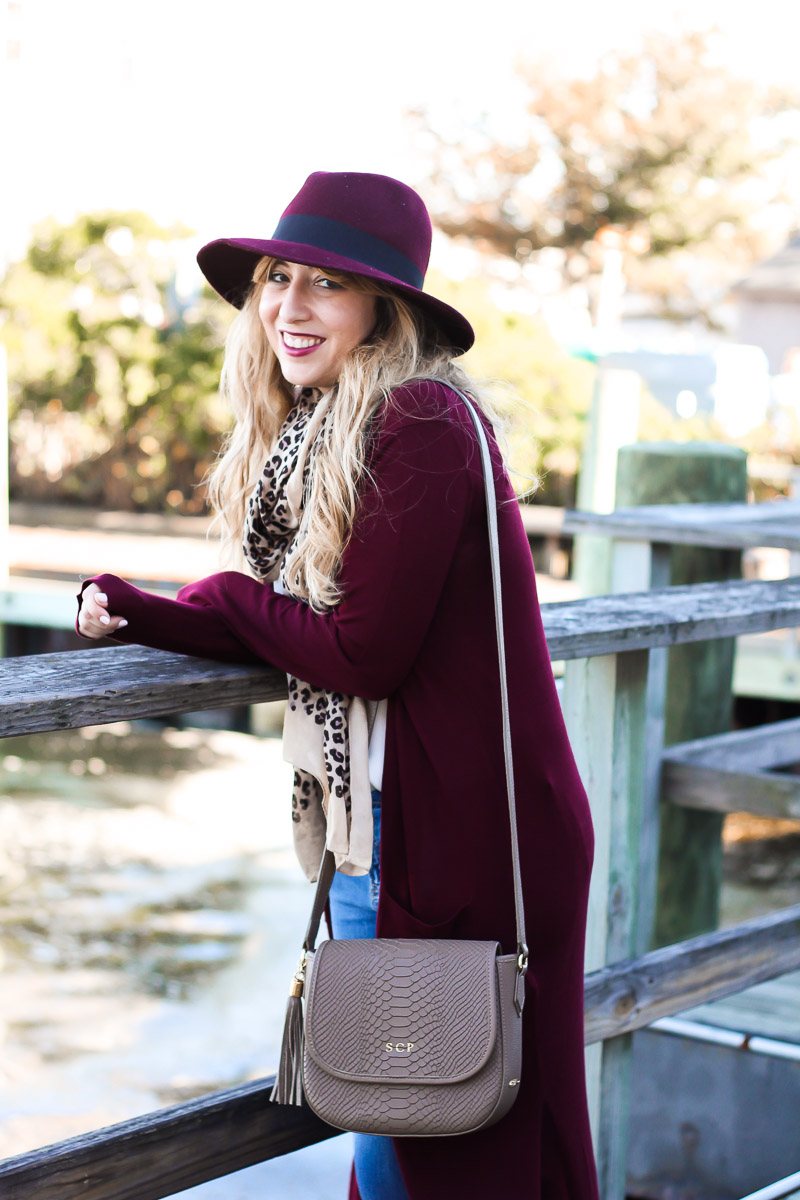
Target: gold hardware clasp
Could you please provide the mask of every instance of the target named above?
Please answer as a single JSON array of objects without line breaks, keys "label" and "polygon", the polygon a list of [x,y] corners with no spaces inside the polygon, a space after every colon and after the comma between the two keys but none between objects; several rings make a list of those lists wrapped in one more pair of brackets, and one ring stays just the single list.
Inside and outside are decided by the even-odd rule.
[{"label": "gold hardware clasp", "polygon": [[302,998],[304,990],[304,976],[307,957],[304,949],[300,957],[290,988],[290,997]]}]

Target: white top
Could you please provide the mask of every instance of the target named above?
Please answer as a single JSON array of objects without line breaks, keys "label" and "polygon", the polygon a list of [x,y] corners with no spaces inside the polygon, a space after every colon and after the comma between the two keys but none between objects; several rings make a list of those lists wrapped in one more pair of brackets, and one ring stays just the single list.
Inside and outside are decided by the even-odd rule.
[{"label": "white top", "polygon": [[371,788],[381,791],[385,749],[386,729],[388,700],[383,698],[378,704],[375,718],[369,742],[369,778]]}]

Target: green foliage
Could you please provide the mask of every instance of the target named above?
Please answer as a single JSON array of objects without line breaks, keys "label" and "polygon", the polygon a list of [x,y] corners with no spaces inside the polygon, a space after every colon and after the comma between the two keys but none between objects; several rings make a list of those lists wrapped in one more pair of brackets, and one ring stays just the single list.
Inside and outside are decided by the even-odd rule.
[{"label": "green foliage", "polygon": [[0,287],[0,311],[9,361],[13,492],[19,495],[62,499],[126,509],[171,508],[191,512],[202,509],[202,496],[195,491],[212,459],[227,421],[217,394],[224,336],[232,311],[207,288],[190,298],[181,296],[177,283],[190,231],[182,227],[164,228],[140,211],[87,214],[66,227],[51,219],[36,228],[26,258],[11,267]]},{"label": "green foliage", "polygon": [[583,437],[584,417],[590,405],[595,367],[571,357],[555,342],[541,318],[503,310],[492,298],[490,283],[485,279],[473,278],[457,283],[431,272],[428,285],[433,293],[464,312],[475,328],[476,344],[463,359],[465,368],[480,378],[497,382],[498,405],[507,411],[511,423],[508,438],[509,457],[518,492],[529,491],[532,479],[541,479],[534,497],[537,502],[557,504],[574,501],[573,490]]},{"label": "green foliage", "polygon": [[[67,227],[51,220],[36,229],[26,258],[12,267],[0,287],[3,338],[9,352],[12,446],[12,490],[18,497],[74,502],[118,509],[200,511],[203,506],[202,481],[229,420],[217,394],[224,338],[233,311],[206,288],[195,297],[181,300],[175,278],[188,241],[186,229],[161,227],[142,212],[87,214]],[[569,502],[595,369],[564,354],[538,318],[503,311],[492,299],[490,281],[478,277],[459,283],[431,275],[428,288],[466,312],[476,327],[477,344],[464,361],[476,375],[498,382],[497,398],[510,417],[508,448],[519,491],[529,490],[532,479],[542,477],[536,500],[556,503]]]}]

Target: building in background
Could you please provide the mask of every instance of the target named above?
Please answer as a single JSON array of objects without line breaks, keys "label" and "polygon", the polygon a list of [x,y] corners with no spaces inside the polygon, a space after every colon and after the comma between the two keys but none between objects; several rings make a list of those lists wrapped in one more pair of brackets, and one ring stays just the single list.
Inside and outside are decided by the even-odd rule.
[{"label": "building in background", "polygon": [[797,232],[776,255],[756,265],[750,273],[732,287],[731,293],[737,302],[737,338],[740,342],[760,346],[767,356],[770,375],[777,376],[786,372],[792,352],[800,348],[800,232]]}]

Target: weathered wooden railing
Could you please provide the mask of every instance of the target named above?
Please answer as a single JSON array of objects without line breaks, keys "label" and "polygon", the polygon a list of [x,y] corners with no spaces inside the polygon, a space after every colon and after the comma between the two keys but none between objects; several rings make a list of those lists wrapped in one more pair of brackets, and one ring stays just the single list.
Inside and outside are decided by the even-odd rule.
[{"label": "weathered wooden railing", "polygon": [[[652,906],[648,896],[658,819],[654,798],[658,771],[645,763],[645,751],[660,764],[658,696],[660,670],[648,672],[649,652],[672,645],[800,625],[800,578],[774,582],[707,584],[542,606],[551,657],[581,666],[566,679],[564,706],[576,755],[592,799],[596,838],[596,864],[588,942],[585,1013],[586,1042],[601,1052],[589,1074],[603,1200],[622,1200],[624,1181],[630,1034],[653,1021],[800,968],[800,906],[649,953],[640,952]],[[269,1078],[219,1092],[0,1162],[0,1196],[13,1200],[154,1200],[337,1134],[307,1111],[268,1105]],[[234,667],[133,647],[8,659],[0,664],[0,737],[284,697],[286,676],[274,669]],[[733,792],[737,807],[743,807],[741,790]],[[638,866],[639,846],[645,846],[643,867]]]},{"label": "weathered wooden railing", "polygon": [[795,1172],[790,1176],[765,1187],[743,1198],[743,1200],[796,1200],[800,1195],[800,1172]]}]

